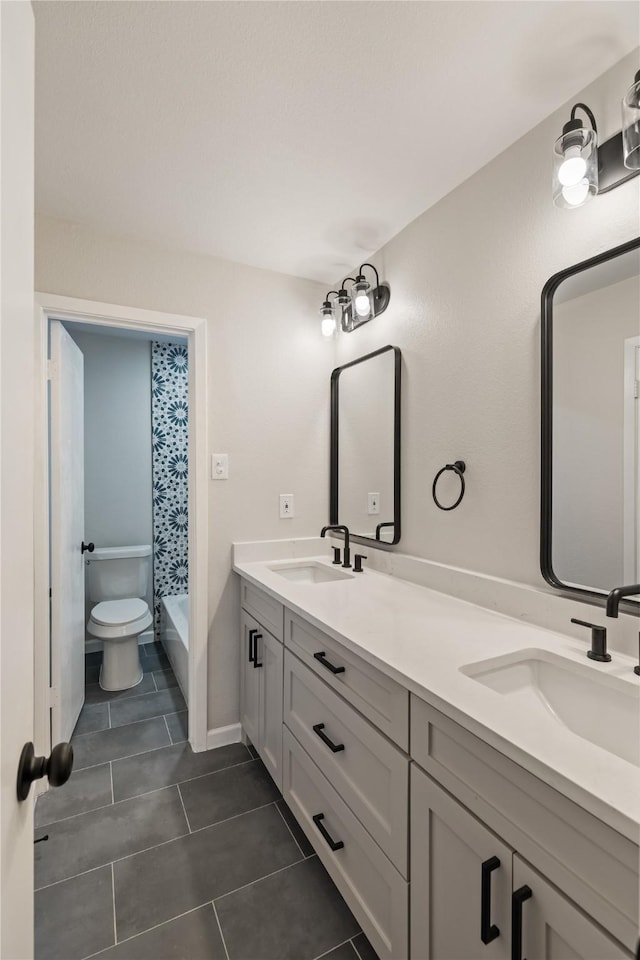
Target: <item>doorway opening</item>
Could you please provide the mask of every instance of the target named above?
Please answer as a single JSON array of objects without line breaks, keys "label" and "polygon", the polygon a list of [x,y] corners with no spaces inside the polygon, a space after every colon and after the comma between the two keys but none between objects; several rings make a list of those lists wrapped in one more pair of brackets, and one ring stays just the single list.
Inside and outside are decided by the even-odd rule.
[{"label": "doorway opening", "polygon": [[[196,753],[207,748],[207,523],[206,322],[200,319],[120,307],[50,295],[37,295],[41,369],[39,408],[36,569],[36,732],[41,752],[47,754],[58,738],[65,739],[75,724],[85,690],[81,690],[57,644],[74,621],[60,618],[60,600],[70,607],[61,585],[68,581],[67,567],[79,564],[83,586],[86,566],[106,569],[104,549],[152,547],[148,558],[154,574],[147,593],[136,597],[148,613],[137,620],[139,649],[140,686],[125,693],[137,696],[174,687],[177,682],[189,703],[187,739]],[[73,392],[62,401],[56,363],[49,362],[55,337],[67,336],[66,346],[90,357],[92,405],[84,433],[90,448],[83,460],[89,465],[87,517],[78,521],[78,491],[73,492],[69,475],[57,460],[73,461],[75,443],[59,426],[73,419]],[[110,385],[106,355],[130,354],[125,394],[134,391],[132,357],[148,362],[149,407],[143,411],[127,408],[126,397],[112,393],[130,447],[112,467],[124,481],[109,488],[104,453],[119,417],[100,409]],[[88,596],[87,610],[83,609],[79,626],[76,600],[75,627],[89,643],[81,648],[93,694],[113,684],[99,672],[104,669],[101,615],[90,617],[96,598]],[[76,525],[60,532],[60,509],[66,497],[68,515],[75,517]],[[140,500],[140,478],[146,475],[156,503]],[[136,432],[146,418],[150,431],[147,445]],[[167,724],[169,736],[172,722],[178,727],[186,725],[186,716],[174,717]],[[135,453],[135,446],[147,447],[146,465]],[[179,627],[188,635],[188,645],[179,646]],[[144,551],[126,562],[144,565]],[[100,436],[101,416],[106,426]],[[68,406],[63,417],[60,402]],[[75,684],[75,693],[64,687]]]}]

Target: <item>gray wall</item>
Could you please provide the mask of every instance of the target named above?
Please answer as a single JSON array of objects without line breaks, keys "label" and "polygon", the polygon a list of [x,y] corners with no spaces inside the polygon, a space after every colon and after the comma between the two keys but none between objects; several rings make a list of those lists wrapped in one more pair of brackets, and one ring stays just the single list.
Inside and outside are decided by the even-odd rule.
[{"label": "gray wall", "polygon": [[[70,322],[66,327],[84,355],[85,431],[85,542],[94,541],[97,546],[114,546],[153,543],[152,520],[151,415],[151,342],[95,333],[78,332]],[[152,587],[151,583],[147,599],[152,608]]]}]

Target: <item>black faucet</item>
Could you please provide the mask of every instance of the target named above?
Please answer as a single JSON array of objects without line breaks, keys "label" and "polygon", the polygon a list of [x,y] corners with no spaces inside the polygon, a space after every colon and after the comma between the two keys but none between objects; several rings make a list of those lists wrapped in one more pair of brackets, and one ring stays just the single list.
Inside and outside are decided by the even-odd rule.
[{"label": "black faucet", "polygon": [[621,599],[628,596],[633,596],[640,593],[640,583],[635,585],[621,586],[614,589],[608,594],[606,604],[606,614],[608,617],[617,618],[619,604]]},{"label": "black faucet", "polygon": [[336,531],[342,531],[344,534],[344,561],[341,565],[345,568],[351,568],[349,539],[350,535],[347,525],[328,525],[322,528],[320,536],[324,538],[327,532],[331,530]]},{"label": "black faucet", "polygon": [[577,619],[571,617],[571,622],[591,629],[591,649],[587,652],[587,656],[591,659],[601,662],[610,662],[612,658],[607,651],[607,632],[606,628],[587,622]]}]

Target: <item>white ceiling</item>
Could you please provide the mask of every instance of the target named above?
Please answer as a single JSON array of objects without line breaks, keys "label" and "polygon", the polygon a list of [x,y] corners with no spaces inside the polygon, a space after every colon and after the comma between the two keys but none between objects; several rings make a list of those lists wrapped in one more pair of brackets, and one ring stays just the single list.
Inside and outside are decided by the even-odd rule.
[{"label": "white ceiling", "polygon": [[638,44],[638,4],[629,1],[507,2],[384,2],[323,0],[174,2],[64,2],[35,2],[37,37],[36,128],[37,207],[40,212],[124,234],[296,275],[330,281],[371,254],[407,224]]}]

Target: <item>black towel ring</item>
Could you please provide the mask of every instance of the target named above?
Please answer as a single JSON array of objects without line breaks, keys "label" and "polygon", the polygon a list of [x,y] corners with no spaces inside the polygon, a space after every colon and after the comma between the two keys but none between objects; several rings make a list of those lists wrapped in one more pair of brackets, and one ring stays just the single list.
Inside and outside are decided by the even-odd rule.
[{"label": "black towel ring", "polygon": [[[438,508],[444,511],[449,511],[454,509],[459,505],[463,498],[465,493],[465,483],[464,474],[466,467],[465,461],[457,460],[452,464],[447,464],[439,470],[434,479],[432,489],[432,493],[433,499]],[[437,483],[440,477],[444,472],[449,470],[453,471],[458,475],[461,485],[460,493],[458,498],[451,506],[443,506],[439,501],[436,494],[436,489]]]}]

